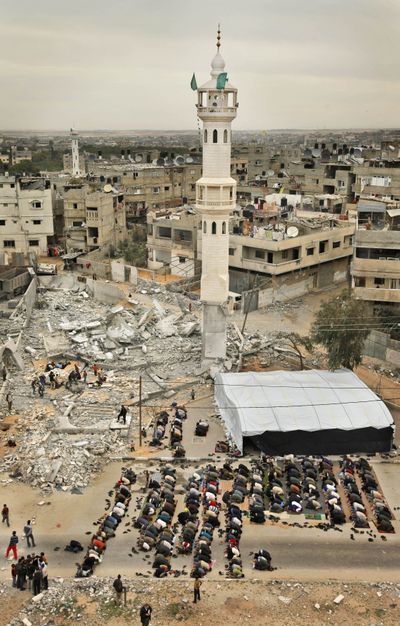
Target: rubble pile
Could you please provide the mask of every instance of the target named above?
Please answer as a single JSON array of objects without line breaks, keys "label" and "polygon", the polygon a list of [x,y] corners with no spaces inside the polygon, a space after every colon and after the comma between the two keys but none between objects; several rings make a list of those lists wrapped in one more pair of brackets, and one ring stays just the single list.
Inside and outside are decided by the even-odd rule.
[{"label": "rubble pile", "polygon": [[104,465],[111,456],[119,456],[121,452],[121,441],[118,434],[108,430],[100,434],[89,435],[84,438],[80,435],[64,435],[51,432],[54,425],[54,418],[50,417],[27,428],[21,428],[18,437],[18,451],[5,455],[0,464],[0,472],[7,472],[11,479],[21,480],[34,488],[40,489],[43,494],[50,494],[54,488],[77,493],[89,483],[91,479]]}]

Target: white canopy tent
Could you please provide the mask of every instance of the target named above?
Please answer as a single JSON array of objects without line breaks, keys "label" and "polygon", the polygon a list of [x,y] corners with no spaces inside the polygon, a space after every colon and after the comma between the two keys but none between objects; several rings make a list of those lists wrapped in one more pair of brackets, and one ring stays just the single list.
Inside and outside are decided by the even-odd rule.
[{"label": "white canopy tent", "polygon": [[349,448],[342,453],[356,451],[353,447],[361,446],[358,451],[363,452],[390,448],[394,429],[392,417],[384,402],[351,371],[343,369],[332,372],[321,370],[297,371],[253,372],[216,374],[215,382],[215,397],[222,419],[239,450],[243,452],[243,437],[254,437],[259,447],[269,449],[275,445],[279,454],[284,448],[299,452],[298,448],[320,448],[322,455],[331,446],[333,454],[343,452],[332,448]]}]

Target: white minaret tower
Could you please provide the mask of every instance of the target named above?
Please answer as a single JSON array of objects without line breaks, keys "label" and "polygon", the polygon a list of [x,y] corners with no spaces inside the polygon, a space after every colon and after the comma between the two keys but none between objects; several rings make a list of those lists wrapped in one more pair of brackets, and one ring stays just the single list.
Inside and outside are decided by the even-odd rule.
[{"label": "white minaret tower", "polygon": [[211,79],[197,89],[198,95],[197,113],[203,124],[203,174],[196,184],[196,207],[201,219],[201,253],[202,263],[201,286],[201,300],[203,304],[203,335],[202,358],[204,362],[226,357],[226,306],[229,288],[229,221],[232,210],[236,205],[236,181],[230,176],[231,160],[231,123],[237,113],[237,90],[227,80],[224,61],[220,53],[220,31],[218,25],[217,52],[211,63]]},{"label": "white minaret tower", "polygon": [[79,156],[78,133],[71,128],[70,133],[71,138],[72,156],[72,176],[78,178],[81,176],[80,167]]}]

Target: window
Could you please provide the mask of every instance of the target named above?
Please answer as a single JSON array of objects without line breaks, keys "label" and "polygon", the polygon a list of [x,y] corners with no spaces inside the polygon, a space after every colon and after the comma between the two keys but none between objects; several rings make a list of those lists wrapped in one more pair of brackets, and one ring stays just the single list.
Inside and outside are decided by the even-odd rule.
[{"label": "window", "polygon": [[206,128],[204,131],[204,143],[207,143],[208,133]]},{"label": "window", "polygon": [[213,143],[218,143],[218,133],[217,129],[214,129],[213,132]]},{"label": "window", "polygon": [[36,219],[34,219],[33,222],[34,225],[40,225],[42,222],[42,220]]},{"label": "window", "polygon": [[29,246],[32,247],[38,247],[39,245],[39,240],[29,240]]},{"label": "window", "polygon": [[185,263],[186,261],[186,257],[180,256],[177,258],[179,259],[179,263]]},{"label": "window", "polygon": [[82,221],[73,221],[73,227],[81,227],[82,225]]},{"label": "window", "polygon": [[324,240],[326,241],[320,241],[319,244],[319,253],[322,254],[326,252],[327,251],[327,247],[328,241]]},{"label": "window", "polygon": [[34,208],[40,208],[42,207],[42,203],[39,201],[36,201],[32,202],[33,209]]},{"label": "window", "polygon": [[0,222],[0,226],[5,226],[6,224],[6,220],[1,219]]},{"label": "window", "polygon": [[222,234],[226,234],[226,223],[225,220],[222,224]]},{"label": "window", "polygon": [[382,277],[375,277],[374,280],[374,284],[378,286],[386,284],[385,283],[385,279]]},{"label": "window", "polygon": [[255,257],[256,259],[260,259],[265,260],[265,252],[262,250],[255,249]]},{"label": "window", "polygon": [[215,235],[217,230],[216,222],[212,222],[212,234]]},{"label": "window", "polygon": [[223,139],[224,143],[227,143],[228,141],[228,133],[227,129],[225,129],[223,135]]},{"label": "window", "polygon": [[3,203],[4,208],[5,207],[8,207],[8,203]]},{"label": "window", "polygon": [[206,221],[203,221],[203,233],[206,234],[207,232],[207,225]]},{"label": "window", "polygon": [[153,187],[153,193],[160,193],[160,187]]},{"label": "window", "polygon": [[171,238],[171,228],[169,227],[159,227],[158,232],[158,236],[161,238]]},{"label": "window", "polygon": [[355,277],[355,287],[365,287],[366,283],[365,277]]},{"label": "window", "polygon": [[229,248],[229,256],[233,256],[235,251],[234,252],[234,248]]},{"label": "window", "polygon": [[337,242],[333,242],[332,247],[333,249],[338,248],[341,246],[341,242],[339,241],[335,241]]},{"label": "window", "polygon": [[15,240],[4,240],[3,246],[5,247],[3,248],[15,248]]},{"label": "window", "polygon": [[165,186],[164,189],[164,191],[168,192],[170,189],[170,187],[169,186]]},{"label": "window", "polygon": [[273,262],[273,254],[272,252],[268,252],[267,255],[267,262],[272,264]]},{"label": "window", "polygon": [[78,207],[78,203],[73,203],[73,209],[77,209]]},{"label": "window", "polygon": [[314,254],[314,247],[310,248],[308,248],[307,251],[307,256],[310,256]]},{"label": "window", "polygon": [[282,259],[288,259],[288,250],[283,250],[282,253]]}]

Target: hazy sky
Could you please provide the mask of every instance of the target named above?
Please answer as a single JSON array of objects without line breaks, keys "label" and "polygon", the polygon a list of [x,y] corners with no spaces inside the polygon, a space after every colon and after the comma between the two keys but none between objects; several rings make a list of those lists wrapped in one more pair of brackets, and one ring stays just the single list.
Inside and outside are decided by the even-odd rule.
[{"label": "hazy sky", "polygon": [[208,80],[211,60],[215,52],[216,24],[221,20],[223,52],[230,80],[238,88],[240,105],[235,129],[369,127],[400,127],[400,0],[0,0],[0,129],[65,129],[73,125],[78,129],[196,129],[195,96],[188,85],[194,70],[199,84]]}]

